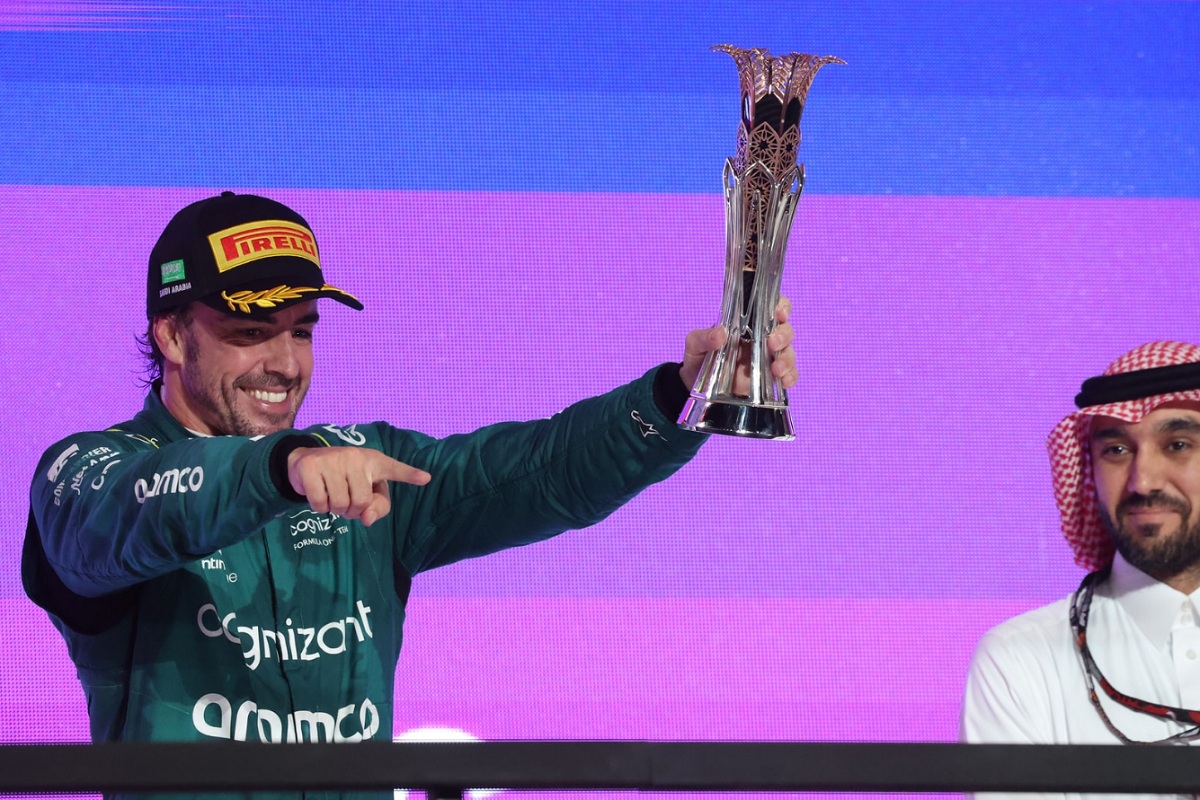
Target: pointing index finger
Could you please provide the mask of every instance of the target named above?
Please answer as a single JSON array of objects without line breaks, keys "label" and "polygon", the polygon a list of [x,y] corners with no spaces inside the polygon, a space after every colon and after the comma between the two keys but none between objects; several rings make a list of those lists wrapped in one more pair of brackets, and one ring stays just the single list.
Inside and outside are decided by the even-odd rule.
[{"label": "pointing index finger", "polygon": [[431,479],[431,475],[425,471],[386,456],[378,474],[379,479],[391,482],[401,482],[419,486],[428,484]]}]

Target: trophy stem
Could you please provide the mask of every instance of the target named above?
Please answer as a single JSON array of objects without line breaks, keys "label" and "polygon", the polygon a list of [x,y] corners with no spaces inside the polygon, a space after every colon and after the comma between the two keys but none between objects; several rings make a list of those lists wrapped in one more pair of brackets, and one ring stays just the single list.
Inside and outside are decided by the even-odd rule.
[{"label": "trophy stem", "polygon": [[[779,300],[783,260],[802,182],[798,178],[799,170],[794,168],[778,179],[762,164],[756,164],[739,176],[731,159],[727,159],[724,171],[726,218],[726,275],[720,323],[729,335],[722,348],[707,355],[679,421],[682,428],[745,437],[785,440],[794,439],[794,430],[787,408],[787,394],[770,370],[772,355],[765,341],[776,326],[774,312]],[[744,393],[735,392],[734,385],[740,369],[748,370],[748,386]]]}]

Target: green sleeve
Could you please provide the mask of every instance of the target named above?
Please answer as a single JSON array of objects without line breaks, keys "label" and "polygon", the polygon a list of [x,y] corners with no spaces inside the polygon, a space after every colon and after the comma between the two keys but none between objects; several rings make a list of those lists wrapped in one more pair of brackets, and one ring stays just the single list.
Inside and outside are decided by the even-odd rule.
[{"label": "green sleeve", "polygon": [[440,440],[420,440],[410,453],[402,443],[396,457],[432,473],[431,484],[413,492],[412,487],[393,486],[394,506],[404,508],[392,518],[398,557],[410,575],[455,561],[545,539],[563,531],[591,525],[603,519],[648,486],[667,478],[693,457],[708,436],[680,429],[655,405],[652,388],[655,369],[640,379],[605,394],[576,403],[550,418],[523,423],[504,423]]},{"label": "green sleeve", "polygon": [[75,435],[50,448],[40,461],[31,487],[31,508],[47,561],[70,591],[89,597],[100,596],[164,574],[248,536],[278,514],[295,506],[297,501],[285,499],[270,476],[270,457],[277,441],[296,432],[286,431],[256,440],[240,437],[196,438],[159,446],[144,438],[113,430]]}]

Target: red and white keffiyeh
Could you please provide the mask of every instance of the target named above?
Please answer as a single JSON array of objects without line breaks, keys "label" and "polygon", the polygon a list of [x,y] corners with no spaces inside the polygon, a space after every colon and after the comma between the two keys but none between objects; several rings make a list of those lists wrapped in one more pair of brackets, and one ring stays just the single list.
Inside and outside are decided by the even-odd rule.
[{"label": "red and white keffiyeh", "polygon": [[[1159,406],[1172,401],[1200,401],[1200,388],[1129,400],[1085,407],[1067,416],[1050,433],[1047,444],[1050,457],[1055,497],[1060,512],[1062,533],[1074,552],[1076,563],[1089,572],[1108,566],[1113,558],[1114,546],[1101,521],[1090,461],[1090,429],[1092,416],[1107,416],[1136,424]],[[1175,365],[1200,362],[1200,346],[1180,342],[1158,341],[1139,346],[1111,363],[1102,375],[1107,376]]]}]

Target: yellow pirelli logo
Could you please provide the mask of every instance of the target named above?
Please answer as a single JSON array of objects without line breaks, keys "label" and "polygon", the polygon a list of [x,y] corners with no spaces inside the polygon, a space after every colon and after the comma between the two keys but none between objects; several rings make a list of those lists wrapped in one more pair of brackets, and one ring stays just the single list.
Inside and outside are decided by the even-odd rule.
[{"label": "yellow pirelli logo", "polygon": [[269,220],[240,225],[217,232],[208,236],[219,272],[224,272],[255,260],[277,256],[294,256],[307,259],[319,267],[320,265],[315,238],[309,229],[295,223],[279,220]]}]

